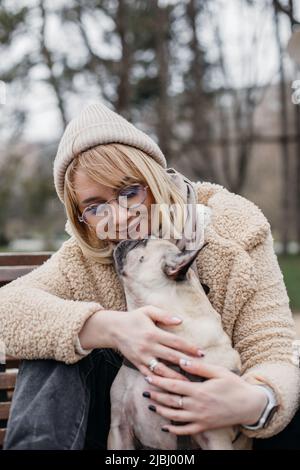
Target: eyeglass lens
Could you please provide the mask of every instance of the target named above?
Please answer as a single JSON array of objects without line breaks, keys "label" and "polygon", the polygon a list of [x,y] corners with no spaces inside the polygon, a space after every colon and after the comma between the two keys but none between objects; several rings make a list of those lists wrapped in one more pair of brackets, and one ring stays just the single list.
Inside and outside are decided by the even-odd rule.
[{"label": "eyeglass lens", "polygon": [[[119,192],[117,200],[118,200],[118,204],[122,207],[132,209],[139,206],[145,201],[146,197],[146,188],[139,184],[135,184],[121,189]],[[102,203],[100,204],[95,204],[85,209],[83,214],[83,218],[85,222],[91,225],[97,225],[97,224],[101,218],[106,217],[112,212],[111,206],[112,207],[109,203]]]}]

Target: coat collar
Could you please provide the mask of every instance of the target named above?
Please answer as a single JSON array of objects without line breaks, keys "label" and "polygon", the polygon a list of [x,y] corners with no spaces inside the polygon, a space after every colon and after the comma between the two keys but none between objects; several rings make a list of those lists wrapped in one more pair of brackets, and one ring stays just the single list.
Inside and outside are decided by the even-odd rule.
[{"label": "coat collar", "polygon": [[246,250],[250,250],[263,241],[267,236],[270,230],[270,225],[260,209],[255,204],[244,198],[236,194],[230,192],[220,185],[205,182],[196,184],[196,189],[198,196],[198,202],[207,205],[211,210],[211,224],[215,233],[225,240],[230,240],[236,243]]},{"label": "coat collar", "polygon": [[244,198],[228,191],[220,185],[205,183],[196,183],[196,190],[198,197],[198,202],[210,208],[210,222],[204,233],[204,241],[206,245],[200,252],[196,261],[199,280],[208,286],[210,290],[208,297],[216,311],[221,315],[223,328],[231,338],[237,316],[245,304],[257,290],[258,284],[257,274],[250,253],[253,248],[264,241],[270,232],[270,225],[261,211],[256,205]]}]

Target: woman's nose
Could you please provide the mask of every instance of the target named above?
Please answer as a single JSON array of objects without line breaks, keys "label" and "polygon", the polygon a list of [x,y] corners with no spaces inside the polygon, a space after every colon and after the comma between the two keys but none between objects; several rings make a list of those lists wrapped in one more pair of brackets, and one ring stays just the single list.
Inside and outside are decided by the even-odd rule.
[{"label": "woman's nose", "polygon": [[114,224],[118,229],[118,230],[122,229],[123,231],[126,227],[126,226],[128,219],[128,209],[119,205],[116,201],[113,201],[114,205],[113,208],[115,209],[111,212],[113,212]]}]

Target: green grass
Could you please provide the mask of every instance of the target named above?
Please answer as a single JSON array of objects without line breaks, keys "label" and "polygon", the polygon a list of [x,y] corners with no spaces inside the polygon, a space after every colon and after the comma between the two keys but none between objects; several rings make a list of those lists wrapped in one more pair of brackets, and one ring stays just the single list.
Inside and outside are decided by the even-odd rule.
[{"label": "green grass", "polygon": [[291,304],[290,304],[293,311],[300,312],[300,255],[288,255],[286,256],[279,256],[278,258],[280,266],[284,276],[284,278]]}]

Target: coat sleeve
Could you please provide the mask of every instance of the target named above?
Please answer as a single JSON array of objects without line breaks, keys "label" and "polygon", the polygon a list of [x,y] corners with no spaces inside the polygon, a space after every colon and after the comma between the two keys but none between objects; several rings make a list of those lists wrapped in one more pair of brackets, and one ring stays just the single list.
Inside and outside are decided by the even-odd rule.
[{"label": "coat sleeve", "polygon": [[253,383],[266,383],[274,390],[279,407],[267,426],[262,430],[253,431],[243,429],[243,433],[249,437],[266,438],[278,433],[286,427],[295,413],[299,405],[300,387],[300,370],[293,362],[293,353],[292,349],[296,336],[295,326],[289,306],[289,301],[280,268],[274,251],[272,236],[270,230],[264,241],[251,250],[249,254],[252,259],[257,281],[257,289],[250,299],[246,302],[237,319],[234,327],[233,340],[234,346],[240,354],[243,368],[242,372],[245,379]]},{"label": "coat sleeve", "polygon": [[77,351],[75,347],[77,336],[86,320],[94,313],[103,307],[98,303],[72,300],[72,289],[61,265],[61,259],[65,249],[66,241],[60,249],[49,258],[45,263],[28,274],[23,276],[0,288],[0,341],[4,347],[6,354],[22,359],[52,359],[70,364],[78,361],[83,358]]}]

